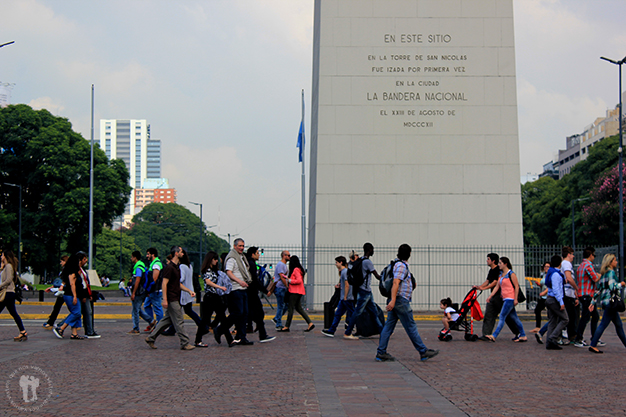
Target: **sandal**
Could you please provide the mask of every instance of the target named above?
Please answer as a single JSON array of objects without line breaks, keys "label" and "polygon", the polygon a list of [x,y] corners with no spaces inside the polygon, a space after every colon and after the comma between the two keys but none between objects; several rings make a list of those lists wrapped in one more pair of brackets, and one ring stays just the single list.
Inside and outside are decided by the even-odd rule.
[{"label": "sandal", "polygon": [[492,335],[485,335],[485,336],[488,340],[490,342],[496,342],[495,336],[494,338]]},{"label": "sandal", "polygon": [[312,323],[305,331],[304,329],[304,332],[308,332],[312,331],[315,327],[314,323],[313,325]]},{"label": "sandal", "polygon": [[527,342],[527,338],[525,336],[523,337],[519,337],[514,340],[513,341],[517,343],[520,343]]},{"label": "sandal", "polygon": [[208,345],[202,342],[197,342],[199,343],[195,343],[195,347],[204,348],[208,348]]},{"label": "sandal", "polygon": [[290,331],[289,328],[284,327],[275,331],[279,332],[288,332]]},{"label": "sandal", "polygon": [[70,339],[75,340],[83,340],[86,338],[83,336],[81,336],[77,334],[72,334],[70,337]]},{"label": "sandal", "polygon": [[15,337],[14,336],[14,341],[17,342],[26,341],[28,338],[27,332],[24,330],[25,331],[21,331],[19,336]]}]

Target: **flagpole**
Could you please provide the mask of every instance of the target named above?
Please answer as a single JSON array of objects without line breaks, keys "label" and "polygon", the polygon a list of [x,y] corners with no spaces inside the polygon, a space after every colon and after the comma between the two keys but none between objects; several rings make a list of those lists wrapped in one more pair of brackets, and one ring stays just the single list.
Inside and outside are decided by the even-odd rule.
[{"label": "flagpole", "polygon": [[301,124],[302,128],[301,136],[302,134],[301,153],[302,170],[301,179],[301,199],[302,197],[301,219],[302,225],[301,223],[302,264],[306,271],[307,268],[306,237],[306,215],[305,209],[306,205],[305,196],[305,160],[304,156],[305,150],[304,118],[305,116],[304,93],[304,89],[302,89],[302,120]]},{"label": "flagpole", "polygon": [[91,270],[93,269],[93,223],[94,219],[93,204],[93,196],[94,170],[93,166],[94,162],[94,86],[92,83],[91,94],[91,143],[90,166],[90,187],[89,210],[89,250],[88,269]]}]

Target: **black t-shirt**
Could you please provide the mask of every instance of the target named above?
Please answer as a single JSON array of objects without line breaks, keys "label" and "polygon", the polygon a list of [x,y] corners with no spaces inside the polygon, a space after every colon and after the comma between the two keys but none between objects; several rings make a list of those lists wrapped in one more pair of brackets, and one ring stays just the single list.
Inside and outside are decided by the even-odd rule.
[{"label": "black t-shirt", "polygon": [[[494,268],[491,268],[488,274],[487,279],[489,283],[490,284],[498,280],[501,272],[498,266]],[[495,286],[491,288],[492,293],[494,292]]]},{"label": "black t-shirt", "polygon": [[159,280],[162,278],[168,278],[167,289],[167,297],[168,303],[175,301],[180,302],[181,291],[180,282],[180,270],[179,266],[173,262],[169,262],[160,273]]}]

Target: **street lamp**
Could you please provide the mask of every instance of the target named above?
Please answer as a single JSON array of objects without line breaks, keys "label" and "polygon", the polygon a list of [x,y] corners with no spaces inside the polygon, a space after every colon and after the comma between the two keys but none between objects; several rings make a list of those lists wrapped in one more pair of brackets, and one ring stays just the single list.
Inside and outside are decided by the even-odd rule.
[{"label": "street lamp", "polygon": [[18,274],[21,273],[21,258],[22,260],[21,253],[22,249],[21,232],[21,226],[22,192],[22,187],[23,186],[9,183],[5,183],[5,185],[11,186],[19,188],[19,203],[18,226]]},{"label": "street lamp", "polygon": [[0,44],[0,48],[4,47],[5,46],[15,43],[15,41],[11,41],[3,44]]},{"label": "street lamp", "polygon": [[619,62],[605,57],[600,57],[600,59],[607,61],[618,66],[619,70],[619,136],[618,159],[619,183],[619,260],[619,275],[620,281],[623,280],[624,256],[624,236],[623,213],[623,177],[622,154],[623,141],[622,112],[622,66],[626,61],[626,57],[622,58]]},{"label": "street lamp", "polygon": [[587,198],[581,198],[575,199],[571,201],[572,207],[571,207],[572,227],[572,248],[575,252],[575,221],[574,217],[575,211],[575,202],[582,201],[590,199],[590,197],[585,197]]},{"label": "street lamp", "polygon": [[204,230],[202,220],[202,203],[198,203],[189,201],[190,204],[197,205],[200,207],[200,238],[199,259],[199,264],[201,268],[202,260],[202,254],[203,234]]}]

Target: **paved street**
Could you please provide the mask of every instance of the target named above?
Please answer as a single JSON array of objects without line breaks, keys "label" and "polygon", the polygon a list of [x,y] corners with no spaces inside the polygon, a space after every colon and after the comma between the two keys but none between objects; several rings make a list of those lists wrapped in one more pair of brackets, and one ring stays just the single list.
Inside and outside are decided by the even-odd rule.
[{"label": "paved street", "polygon": [[[547,351],[532,338],[525,344],[512,343],[510,333],[504,332],[496,343],[465,342],[460,332],[453,332],[454,340],[447,343],[435,339],[441,324],[436,321],[418,321],[418,327],[427,346],[441,350],[440,356],[422,364],[401,327],[397,328],[388,349],[398,362],[380,363],[374,361],[377,338],[347,341],[338,336],[332,339],[321,335],[322,322],[317,320],[315,332],[303,333],[304,323],[296,320],[290,333],[281,333],[273,343],[259,344],[257,333],[251,336],[254,346],[227,347],[224,342],[218,346],[211,334],[204,337],[210,348],[180,351],[177,337],[159,337],[156,350],[150,350],[144,341],[145,335],[133,336],[125,334],[131,327],[128,319],[97,319],[96,329],[103,335],[102,339],[78,341],[56,339],[52,333],[41,328],[42,320],[28,320],[29,341],[15,344],[11,339],[18,333],[14,323],[3,317],[0,321],[0,381],[9,388],[0,400],[1,415],[33,415],[200,416],[383,416],[541,416],[559,414],[571,416],[613,416],[626,414],[622,393],[625,381],[623,359],[626,352],[610,327],[603,338],[607,343],[604,355],[593,355],[585,349],[567,347],[562,351]],[[10,402],[26,408],[17,380],[22,374],[39,376],[37,411],[19,411]],[[129,306],[96,306],[96,314],[122,315]],[[23,305],[17,310],[26,314],[51,310],[51,306]],[[190,334],[196,332],[193,322],[185,321]],[[526,329],[532,328],[532,322],[524,322]]]}]

